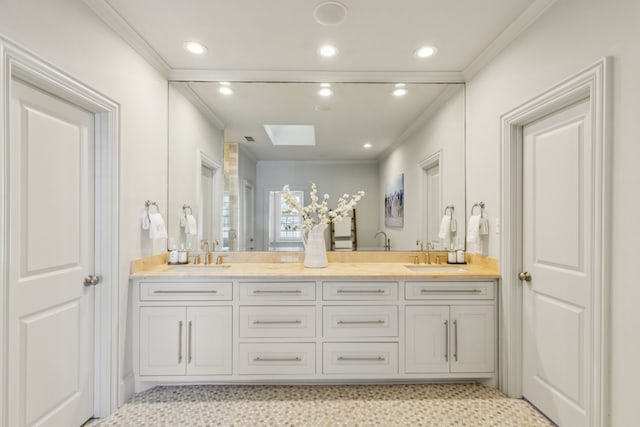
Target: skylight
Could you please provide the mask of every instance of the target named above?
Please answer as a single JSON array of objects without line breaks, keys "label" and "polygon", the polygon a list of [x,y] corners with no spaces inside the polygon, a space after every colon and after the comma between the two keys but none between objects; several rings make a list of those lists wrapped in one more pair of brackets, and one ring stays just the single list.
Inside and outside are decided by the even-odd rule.
[{"label": "skylight", "polygon": [[264,125],[265,130],[271,140],[272,144],[276,146],[316,146],[315,135],[315,129],[313,125]]}]

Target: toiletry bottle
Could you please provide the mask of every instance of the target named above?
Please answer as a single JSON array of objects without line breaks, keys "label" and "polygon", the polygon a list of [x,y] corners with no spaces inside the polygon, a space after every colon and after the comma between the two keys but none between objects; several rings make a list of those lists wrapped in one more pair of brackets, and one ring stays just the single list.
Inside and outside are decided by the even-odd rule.
[{"label": "toiletry bottle", "polygon": [[466,263],[465,256],[465,251],[462,249],[458,249],[456,252],[456,262],[460,264],[462,264]]},{"label": "toiletry bottle", "polygon": [[180,250],[178,252],[178,263],[181,264],[187,264],[188,262],[188,252],[185,250],[184,245],[185,244],[181,244]]},{"label": "toiletry bottle", "polygon": [[456,252],[452,244],[447,254],[447,262],[450,264],[454,264],[457,262],[456,259]]},{"label": "toiletry bottle", "polygon": [[172,237],[169,242],[169,251],[168,264],[173,265],[178,264],[179,259],[179,255],[176,246],[175,242]]}]

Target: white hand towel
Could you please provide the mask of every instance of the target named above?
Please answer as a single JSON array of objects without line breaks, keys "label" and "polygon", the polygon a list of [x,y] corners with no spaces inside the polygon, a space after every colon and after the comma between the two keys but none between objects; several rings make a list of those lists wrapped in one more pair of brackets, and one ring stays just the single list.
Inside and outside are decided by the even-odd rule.
[{"label": "white hand towel", "polygon": [[480,215],[472,215],[469,219],[467,230],[467,252],[474,253],[478,253],[480,249],[480,233],[479,231]]},{"label": "white hand towel", "polygon": [[167,238],[167,233],[164,221],[160,213],[149,214],[150,225],[149,228],[149,239],[160,239]]},{"label": "white hand towel", "polygon": [[197,223],[195,218],[192,214],[188,214],[187,216],[186,214],[185,227],[184,225],[185,230],[185,234],[190,235],[196,235],[197,233]]},{"label": "white hand towel", "polygon": [[483,215],[481,215],[479,222],[479,235],[488,235],[489,233],[489,227],[487,218]]},{"label": "white hand towel", "polygon": [[438,236],[443,249],[448,250],[451,244],[451,217],[448,215],[444,215],[441,221],[440,228]]},{"label": "white hand towel", "polygon": [[334,233],[335,237],[351,237],[351,221],[350,217],[347,217],[338,222],[334,223]]},{"label": "white hand towel", "polygon": [[457,232],[457,222],[456,218],[452,217],[451,219],[450,230],[452,234]]},{"label": "white hand towel", "polygon": [[150,219],[148,213],[145,211],[142,216],[141,219],[142,225],[142,229],[147,230],[149,230],[150,226]]}]

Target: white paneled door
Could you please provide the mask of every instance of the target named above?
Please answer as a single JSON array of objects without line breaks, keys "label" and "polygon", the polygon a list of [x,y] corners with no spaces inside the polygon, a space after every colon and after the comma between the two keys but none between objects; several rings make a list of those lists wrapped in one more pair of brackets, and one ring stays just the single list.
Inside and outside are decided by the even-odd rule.
[{"label": "white paneled door", "polygon": [[591,348],[592,331],[591,292],[593,277],[592,267],[588,261],[593,250],[592,219],[594,187],[592,167],[592,143],[589,104],[585,101],[545,117],[523,128],[523,271],[520,275],[523,291],[523,396],[531,402],[555,422],[563,426],[589,426],[592,356],[587,349]]},{"label": "white paneled door", "polygon": [[11,85],[11,93],[8,190],[9,196],[9,221],[8,362],[8,417],[10,426],[79,426],[93,415],[93,349],[94,287],[85,278],[94,274],[94,116],[89,112],[30,85],[14,80]]}]

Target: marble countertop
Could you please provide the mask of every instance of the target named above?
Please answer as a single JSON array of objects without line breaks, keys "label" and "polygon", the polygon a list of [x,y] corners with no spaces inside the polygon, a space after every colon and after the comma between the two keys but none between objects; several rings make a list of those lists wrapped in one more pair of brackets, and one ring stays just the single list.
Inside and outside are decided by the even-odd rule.
[{"label": "marble countertop", "polygon": [[415,264],[392,262],[330,262],[327,268],[305,268],[301,262],[239,262],[220,265],[187,265],[175,266],[164,264],[156,264],[132,273],[130,278],[154,278],[203,277],[218,279],[246,277],[271,279],[276,278],[285,278],[334,279],[338,278],[353,279],[369,278],[374,279],[418,279],[422,278],[465,279],[495,279],[501,277],[496,267],[485,263],[459,264]]}]

